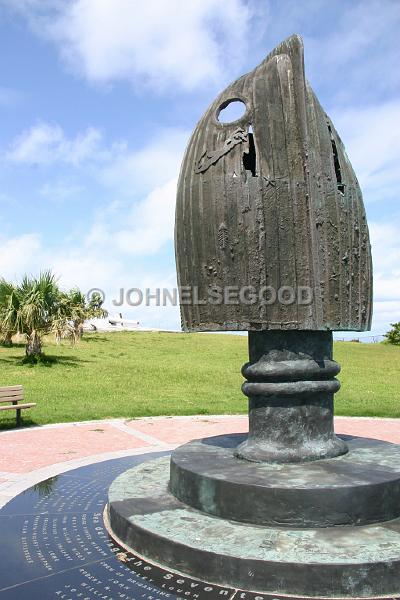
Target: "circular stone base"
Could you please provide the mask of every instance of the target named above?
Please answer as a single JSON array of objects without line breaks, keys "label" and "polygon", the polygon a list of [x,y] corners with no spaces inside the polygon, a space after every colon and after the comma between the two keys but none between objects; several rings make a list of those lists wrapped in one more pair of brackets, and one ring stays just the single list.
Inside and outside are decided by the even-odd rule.
[{"label": "circular stone base", "polygon": [[176,499],[169,491],[169,458],[160,458],[146,463],[127,471],[115,480],[109,490],[108,516],[112,532],[125,544],[149,560],[202,580],[255,592],[324,598],[373,598],[398,595],[400,587],[400,519],[369,526],[305,529],[270,527],[234,522],[199,512]]},{"label": "circular stone base", "polygon": [[237,447],[247,436],[234,434],[197,440],[179,447],[171,454],[171,491],[180,501],[206,513],[241,522],[274,526],[311,527],[327,527],[335,525],[362,525],[390,520],[400,517],[400,446],[376,440],[354,437],[345,437],[350,452],[339,457],[299,464],[284,464],[256,463],[238,459],[234,454]]}]

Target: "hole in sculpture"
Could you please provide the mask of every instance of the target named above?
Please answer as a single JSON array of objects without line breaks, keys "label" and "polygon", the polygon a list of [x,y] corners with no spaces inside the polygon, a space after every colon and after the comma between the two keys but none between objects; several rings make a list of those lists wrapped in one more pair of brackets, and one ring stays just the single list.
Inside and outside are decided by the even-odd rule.
[{"label": "hole in sculpture", "polygon": [[328,129],[329,129],[332,148],[334,163],[335,172],[336,176],[338,190],[344,195],[344,190],[345,186],[342,180],[341,169],[338,154],[336,143],[333,134],[331,127],[328,122]]},{"label": "hole in sculpture", "polygon": [[240,100],[236,99],[232,99],[225,102],[220,106],[219,111],[217,115],[218,121],[222,123],[228,123],[233,122],[241,118],[245,114],[246,110],[246,106],[244,102]]},{"label": "hole in sculpture", "polygon": [[250,171],[253,177],[257,176],[256,175],[256,152],[254,138],[253,130],[250,125],[248,132],[248,145],[249,147],[248,152],[243,153],[243,165],[246,171]]}]

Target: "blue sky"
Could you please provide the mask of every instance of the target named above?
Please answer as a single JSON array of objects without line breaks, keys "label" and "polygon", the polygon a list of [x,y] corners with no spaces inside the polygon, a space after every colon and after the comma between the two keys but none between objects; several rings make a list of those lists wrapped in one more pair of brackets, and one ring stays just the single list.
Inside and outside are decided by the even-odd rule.
[{"label": "blue sky", "polygon": [[[400,164],[399,42],[400,8],[399,1],[371,1],[207,0],[0,0],[0,106],[1,116],[0,155],[0,274],[11,279],[51,267],[65,287],[79,286],[84,291],[97,286],[105,291],[110,312],[117,312],[111,301],[118,296],[119,288],[176,286],[173,244],[173,226],[176,182],[187,139],[207,106],[229,82],[255,67],[278,42],[295,32],[304,37],[307,77],[342,137],[362,187],[372,240],[375,278],[374,335],[387,331],[390,322],[400,320]],[[122,307],[123,315],[138,319],[143,326],[179,328],[179,309],[172,307]]]}]

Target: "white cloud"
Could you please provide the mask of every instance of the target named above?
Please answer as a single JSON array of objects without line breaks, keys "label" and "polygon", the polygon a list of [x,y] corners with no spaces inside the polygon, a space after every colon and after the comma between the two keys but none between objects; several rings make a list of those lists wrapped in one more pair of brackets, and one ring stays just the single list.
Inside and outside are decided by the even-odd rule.
[{"label": "white cloud", "polygon": [[121,251],[125,253],[140,255],[145,255],[156,254],[166,242],[172,241],[174,234],[174,216],[176,193],[177,180],[174,178],[162,186],[155,188],[142,202],[135,204],[128,219],[128,228],[118,231],[113,234],[114,239]]},{"label": "white cloud", "polygon": [[372,250],[374,266],[374,304],[373,329],[375,332],[382,333],[386,332],[389,328],[390,323],[400,321],[400,240],[396,224],[386,223],[376,223],[374,222],[369,225],[371,237]]},{"label": "white cloud", "polygon": [[374,301],[374,324],[375,330],[382,334],[386,333],[390,328],[390,324],[400,321],[400,301]]},{"label": "white cloud", "polygon": [[389,2],[383,3],[378,0],[361,0],[350,2],[332,2],[328,9],[325,0],[315,0],[310,7],[310,11],[304,11],[302,3],[296,3],[297,14],[293,15],[293,23],[297,31],[305,29],[306,68],[314,88],[322,84],[327,85],[329,102],[365,101],[374,97],[384,97],[397,92],[400,76],[397,66],[400,58],[400,48],[397,42],[400,19],[400,6],[398,2]]},{"label": "white cloud", "polygon": [[[60,285],[65,288],[69,288],[77,286],[86,294],[92,289],[99,289],[103,291],[105,296],[104,305],[112,316],[121,312],[125,318],[138,320],[142,326],[179,328],[179,308],[170,304],[163,306],[157,306],[154,299],[146,306],[146,287],[153,292],[158,288],[173,289],[176,285],[175,272],[166,273],[156,267],[149,272],[138,264],[128,264],[122,260],[117,248],[102,253],[97,245],[91,248],[71,249],[50,258],[48,264],[55,274],[60,275]],[[137,306],[127,303],[128,289],[137,288],[143,291],[144,299],[143,303]],[[122,288],[124,300],[122,306],[118,306]],[[135,301],[138,297],[132,293],[130,301]]]},{"label": "white cloud", "polygon": [[12,162],[37,165],[54,163],[59,161],[76,165],[93,158],[97,159],[102,156],[101,144],[102,138],[101,132],[97,129],[90,127],[84,132],[71,139],[67,138],[63,130],[59,125],[40,122],[25,131],[14,140],[6,155],[6,159]]},{"label": "white cloud", "polygon": [[[75,167],[85,161],[90,161],[90,175],[101,191],[102,198],[91,225],[88,223],[88,233],[83,243],[85,247],[111,247],[123,254],[134,255],[153,255],[167,242],[173,239],[174,212],[177,178],[184,149],[188,136],[187,132],[169,129],[160,131],[158,136],[136,151],[129,150],[125,144],[114,144],[108,147],[102,144],[101,134],[95,130],[90,129],[74,138],[68,138],[60,126],[42,123],[32,127],[16,138],[7,155],[8,160],[15,163],[47,165],[57,163],[67,163],[71,167]],[[74,173],[67,173],[50,181],[45,181],[38,189],[38,195],[55,201],[61,201],[83,192],[85,188]],[[109,196],[108,203],[103,201]]]},{"label": "white cloud", "polygon": [[29,11],[36,10],[46,11],[57,9],[57,5],[60,9],[63,0],[2,0],[2,4],[7,6],[11,9],[24,13],[28,16]]},{"label": "white cloud", "polygon": [[[372,222],[369,225],[373,255],[375,265],[376,275],[380,273],[400,273],[400,238],[397,224],[391,223],[380,223]],[[400,288],[398,292],[400,300]]]},{"label": "white cloud", "polygon": [[344,142],[351,161],[359,178],[366,202],[371,202],[387,200],[397,200],[400,195],[400,172],[398,167],[400,160],[400,137],[398,133],[400,126],[400,101],[393,101],[371,106],[358,106],[337,109],[333,111],[332,117],[336,127]]},{"label": "white cloud", "polygon": [[[90,127],[73,137],[68,136],[59,124],[40,122],[19,134],[10,145],[4,159],[11,163],[27,165],[53,165],[60,163],[72,167],[77,167],[84,163],[90,163],[91,171],[99,183],[124,196],[132,196],[145,193],[177,176],[189,133],[178,129],[160,129],[157,135],[138,150],[130,150],[125,141],[117,141],[106,147],[100,130]],[[60,181],[51,183],[47,182],[40,188],[39,193],[44,196],[49,196],[54,193],[59,199],[77,191],[77,186]]]},{"label": "white cloud", "polygon": [[174,233],[174,217],[177,182],[181,160],[188,137],[188,132],[173,129],[160,131],[157,137],[139,150],[122,152],[102,167],[98,174],[99,179],[113,191],[113,196],[117,195],[117,199],[113,198],[106,209],[102,209],[95,220],[86,240],[87,245],[115,246],[122,254],[141,256],[156,254],[167,242],[172,242]]},{"label": "white cloud", "polygon": [[215,81],[243,59],[248,40],[251,36],[250,24],[252,13],[248,3],[243,0],[171,0],[167,1],[149,0],[142,2],[127,0],[75,0],[66,3],[55,0],[42,4],[36,0],[19,0],[13,8],[19,10],[28,20],[38,35],[54,41],[60,49],[61,55],[71,69],[92,82],[108,83],[120,80],[127,80],[138,85],[149,84],[157,88],[172,90],[176,87],[186,90],[192,90],[206,83]]},{"label": "white cloud", "polygon": [[165,183],[178,175],[185,147],[190,134],[184,130],[162,129],[155,138],[150,140],[146,145],[135,151],[124,150],[118,153],[113,153],[113,158],[102,170],[99,176],[102,181],[114,189],[131,195],[133,191],[148,190]]},{"label": "white cloud", "polygon": [[111,247],[123,255],[148,256],[156,254],[167,242],[172,242],[174,235],[174,219],[177,179],[174,178],[155,188],[144,198],[138,202],[133,202],[129,204],[115,205],[105,213],[101,212],[91,227],[85,240],[86,248],[97,248],[103,252]]},{"label": "white cloud", "polygon": [[52,257],[48,256],[48,263],[50,267],[60,278],[60,283],[66,287],[73,287],[78,286],[86,293],[91,287],[98,287],[102,288],[112,286],[121,276],[121,265],[115,253],[109,252],[107,255],[98,253],[97,251],[87,252],[83,247],[74,249],[65,248]]},{"label": "white cloud", "polygon": [[398,321],[400,318],[400,240],[396,225],[387,223],[370,223],[370,229],[374,268],[374,299],[376,304],[376,308],[382,312],[390,303],[392,309],[397,306]]},{"label": "white cloud", "polygon": [[[175,278],[174,265],[165,267],[173,273],[166,276],[162,269],[168,264],[168,258],[159,268],[157,259],[144,267],[140,259],[132,263],[132,257],[140,258],[158,256],[164,250],[171,257],[177,177],[187,134],[180,131],[167,130],[135,152],[120,144],[116,153],[99,143],[91,157],[91,173],[103,197],[110,196],[107,204],[100,203],[92,219],[87,220],[87,235],[82,237],[66,232],[56,245],[51,246],[37,234],[4,240],[0,248],[0,265],[6,277],[19,278],[25,273],[33,273],[49,267],[60,279],[60,285],[67,287],[79,286],[85,293],[94,286],[105,290],[109,311],[118,312],[111,300],[118,297],[119,288],[138,287],[142,288],[171,287],[168,282]],[[46,160],[68,162],[76,141],[84,137],[68,138],[59,126],[43,127],[41,136],[34,127],[19,138],[13,149],[19,161],[30,162],[35,156],[43,165]],[[125,304],[122,308],[124,315],[139,319],[147,325],[179,327],[178,307],[141,306],[134,309]],[[80,181],[75,172],[71,178],[68,173],[44,182],[38,191],[40,196],[61,201],[75,193],[82,195],[82,189],[74,183]]]},{"label": "white cloud", "polygon": [[77,195],[84,191],[84,186],[77,184],[71,183],[67,181],[59,180],[46,182],[42,185],[39,190],[39,194],[43,197],[52,201],[60,201],[60,202]]},{"label": "white cloud", "polygon": [[15,139],[7,155],[8,160],[25,163],[40,163],[53,161],[56,155],[51,151],[56,149],[62,145],[64,134],[59,126],[54,126],[44,123],[40,123],[30,128]]},{"label": "white cloud", "polygon": [[32,272],[37,270],[38,265],[42,265],[42,250],[40,234],[32,233],[13,238],[5,239],[0,239],[0,276],[14,281],[23,274]]},{"label": "white cloud", "polygon": [[[168,273],[154,266],[150,272],[138,264],[125,263],[118,248],[115,244],[108,247],[106,251],[98,244],[91,246],[67,247],[64,243],[51,251],[37,233],[6,239],[0,239],[0,276],[17,283],[25,273],[34,275],[44,269],[51,269],[57,278],[61,287],[67,289],[78,286],[86,295],[93,288],[102,290],[105,295],[105,306],[111,315],[122,312],[124,317],[139,320],[141,326],[179,328],[179,308],[170,304],[163,306],[157,306],[155,300],[151,300],[148,306],[145,302],[145,293],[146,287],[154,293],[157,288],[173,289],[177,284],[174,270]],[[143,289],[144,301],[141,305],[134,307],[126,303],[127,291],[131,288]],[[125,292],[123,306],[117,306],[114,302],[119,302],[121,287]],[[136,301],[136,296],[132,295],[132,300]]]}]

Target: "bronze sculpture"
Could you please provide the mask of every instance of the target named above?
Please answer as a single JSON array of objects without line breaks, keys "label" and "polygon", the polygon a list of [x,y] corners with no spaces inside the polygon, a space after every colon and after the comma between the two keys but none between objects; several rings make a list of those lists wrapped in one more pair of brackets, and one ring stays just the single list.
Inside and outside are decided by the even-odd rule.
[{"label": "bronze sculpture", "polygon": [[[254,71],[240,78],[220,94],[201,118],[189,142],[182,166],[178,188],[176,212],[176,256],[179,285],[197,287],[200,300],[206,300],[209,287],[251,286],[258,290],[265,286],[278,291],[281,287],[312,288],[312,302],[305,304],[264,303],[210,304],[182,305],[183,327],[188,330],[244,330],[253,331],[277,329],[316,330],[366,330],[371,324],[372,268],[368,230],[360,187],[339,136],[305,78],[302,40],[297,36],[292,36],[276,48]],[[222,123],[217,119],[221,110],[234,100],[241,100],[247,108],[244,116],[232,123]]]},{"label": "bronze sculpture", "polygon": [[[341,368],[332,358],[332,330],[368,330],[371,321],[372,269],[368,231],[360,188],[339,136],[304,78],[303,48],[300,36],[292,36],[277,47],[255,70],[233,83],[213,102],[196,127],[185,154],[178,187],[175,239],[179,285],[192,296],[180,302],[184,330],[249,331],[249,362],[243,366],[243,393],[249,397],[249,435],[235,434],[193,441],[174,450],[169,458],[161,458],[126,472],[110,487],[108,513],[112,534],[145,558],[199,579],[273,597],[342,598],[374,599],[398,594],[400,583],[400,446],[363,438],[335,436],[333,424],[333,397],[340,385],[335,377]],[[228,124],[219,121],[220,112],[233,101],[241,101],[246,106],[244,116]]]},{"label": "bronze sculpture", "polygon": [[[360,187],[337,132],[305,79],[302,41],[299,36],[293,36],[280,45],[252,72],[236,81],[218,96],[200,120],[187,147],[178,185],[176,213],[176,257],[179,286],[195,288],[199,301],[181,305],[183,328],[190,331],[215,330],[249,330],[250,364],[244,367],[243,374],[248,380],[243,389],[250,399],[250,437],[238,450],[238,455],[246,459],[297,462],[337,456],[347,451],[347,446],[333,434],[333,395],[340,387],[334,378],[340,367],[332,361],[332,330],[362,330],[370,327],[372,308],[372,271],[369,235]],[[244,116],[231,123],[222,123],[217,119],[225,106],[239,99],[246,107]],[[216,290],[254,290],[253,297],[242,295],[238,302],[209,301],[211,292]],[[298,290],[307,291],[306,302],[302,301]],[[273,294],[272,301],[264,300],[268,291]],[[287,302],[281,290],[289,294]]]}]

